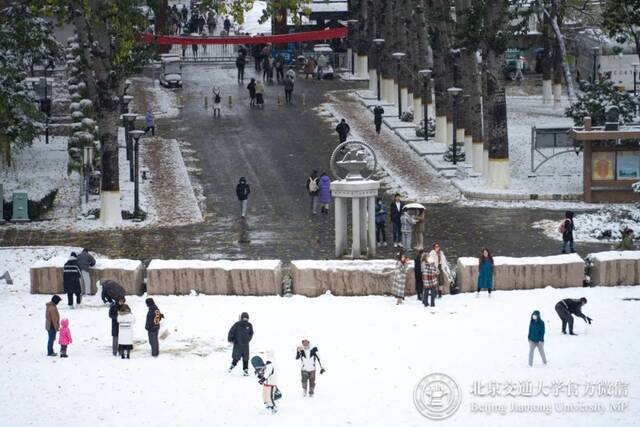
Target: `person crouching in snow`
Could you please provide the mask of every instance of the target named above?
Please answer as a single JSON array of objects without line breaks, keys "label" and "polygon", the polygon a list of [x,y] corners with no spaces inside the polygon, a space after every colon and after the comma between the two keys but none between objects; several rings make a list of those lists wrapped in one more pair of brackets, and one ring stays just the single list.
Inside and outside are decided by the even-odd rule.
[{"label": "person crouching in snow", "polygon": [[59,337],[59,343],[61,347],[60,354],[60,358],[67,358],[67,346],[72,343],[72,339],[71,334],[69,327],[69,320],[65,318],[61,320],[60,324]]},{"label": "person crouching in snow", "polygon": [[308,396],[313,397],[315,388],[316,372],[316,363],[320,364],[320,372],[322,375],[325,371],[320,361],[317,347],[310,347],[310,343],[308,339],[302,339],[302,346],[297,347],[296,359],[301,361],[301,379],[303,391],[303,396],[307,396],[307,384],[308,386]]},{"label": "person crouching in snow", "polygon": [[556,304],[555,309],[562,322],[562,333],[566,335],[566,326],[569,325],[569,335],[576,335],[573,330],[573,315],[581,318],[590,325],[592,321],[592,319],[582,313],[581,307],[587,303],[587,299],[583,297],[579,299],[572,299],[568,298],[560,301]]},{"label": "person crouching in snow", "polygon": [[277,378],[275,372],[275,367],[272,361],[268,360],[263,368],[258,372],[259,383],[263,386],[262,391],[263,401],[267,410],[273,413],[277,412],[276,405],[275,405],[277,386]]},{"label": "person crouching in snow", "polygon": [[406,276],[408,268],[408,264],[409,260],[406,256],[402,250],[396,256],[396,264],[395,269],[393,273],[393,282],[392,293],[397,299],[396,305],[401,304],[404,298],[405,293],[406,281]]},{"label": "person crouching in snow", "polygon": [[118,341],[119,342],[118,349],[122,359],[130,359],[130,353],[133,347],[133,326],[135,323],[135,318],[127,304],[123,304],[119,309],[117,319],[119,328]]},{"label": "person crouching in snow", "polygon": [[540,316],[540,312],[537,310],[532,313],[529,328],[528,338],[529,344],[529,356],[528,360],[529,366],[533,365],[534,350],[537,347],[545,366],[547,362],[544,350],[545,323]]}]

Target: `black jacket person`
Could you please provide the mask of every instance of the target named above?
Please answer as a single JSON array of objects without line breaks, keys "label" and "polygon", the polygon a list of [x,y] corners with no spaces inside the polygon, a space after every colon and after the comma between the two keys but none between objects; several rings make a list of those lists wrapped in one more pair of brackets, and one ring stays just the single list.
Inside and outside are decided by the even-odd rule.
[{"label": "black jacket person", "polygon": [[379,105],[378,105],[373,109],[374,115],[374,122],[377,135],[378,134],[380,134],[382,122],[383,120],[384,109]]},{"label": "black jacket person", "polygon": [[232,361],[229,371],[233,369],[242,357],[243,363],[243,370],[245,375],[248,375],[248,366],[250,350],[249,349],[249,345],[254,333],[252,325],[249,321],[249,317],[248,313],[244,312],[240,315],[240,320],[232,326],[228,334],[228,341],[233,344]]},{"label": "black jacket person", "polygon": [[148,311],[146,319],[145,328],[148,332],[149,341],[151,348],[151,353],[153,357],[157,357],[159,354],[159,349],[158,334],[161,320],[165,317],[160,311],[152,298],[147,298],[145,302],[148,308]]},{"label": "black jacket person", "polygon": [[579,299],[563,299],[556,304],[555,309],[559,316],[562,322],[562,333],[566,335],[566,326],[569,325],[569,333],[572,335],[576,335],[573,331],[573,315],[581,318],[591,325],[592,319],[584,315],[581,310],[582,306],[587,303],[587,299],[583,297]]},{"label": "black jacket person", "polygon": [[346,123],[345,119],[342,119],[335,129],[339,136],[339,139],[340,143],[345,142],[350,131],[350,126]]},{"label": "black jacket person", "polygon": [[78,265],[76,254],[72,252],[70,257],[64,265],[63,270],[63,287],[68,299],[68,305],[73,308],[73,295],[76,295],[77,304],[81,304],[81,287],[80,283],[81,279],[81,271]]}]

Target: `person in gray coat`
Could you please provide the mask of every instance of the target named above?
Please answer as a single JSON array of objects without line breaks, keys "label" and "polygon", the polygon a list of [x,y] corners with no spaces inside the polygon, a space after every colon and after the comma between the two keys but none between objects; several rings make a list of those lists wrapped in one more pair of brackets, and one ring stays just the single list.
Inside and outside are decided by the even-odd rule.
[{"label": "person in gray coat", "polygon": [[81,273],[81,282],[82,286],[83,294],[88,295],[92,295],[91,282],[89,272],[90,267],[95,266],[96,262],[95,258],[90,254],[87,248],[83,248],[83,249],[77,256],[77,263]]}]

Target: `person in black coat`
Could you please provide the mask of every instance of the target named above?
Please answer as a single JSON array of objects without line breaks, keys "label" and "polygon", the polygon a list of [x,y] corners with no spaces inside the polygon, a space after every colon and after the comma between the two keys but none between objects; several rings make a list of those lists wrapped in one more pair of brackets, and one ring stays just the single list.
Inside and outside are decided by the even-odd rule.
[{"label": "person in black coat", "polygon": [[118,312],[119,308],[126,302],[123,296],[122,299],[112,302],[109,309],[109,316],[111,320],[112,349],[113,356],[118,356],[118,347],[119,325],[117,320]]},{"label": "person in black coat", "polygon": [[244,54],[240,53],[236,59],[236,65],[238,72],[237,78],[239,83],[242,83],[244,80],[244,71],[246,63],[246,60]]},{"label": "person in black coat", "polygon": [[148,332],[149,341],[151,348],[151,353],[153,357],[157,357],[159,354],[159,347],[158,334],[161,320],[165,317],[160,311],[152,298],[147,298],[145,302],[148,308],[148,311],[146,319],[145,328]]},{"label": "person in black coat", "polygon": [[383,118],[384,110],[381,105],[377,105],[374,109],[373,111],[374,115],[374,121],[376,132],[379,135],[381,131],[381,127]]},{"label": "person in black coat", "polygon": [[250,187],[247,182],[245,177],[241,177],[236,187],[236,194],[241,205],[241,218],[245,218],[247,213],[247,209],[248,197],[250,193]]},{"label": "person in black coat", "polygon": [[339,141],[340,143],[345,142],[350,131],[350,128],[345,119],[341,119],[341,122],[337,125],[336,129],[335,129],[339,136]]},{"label": "person in black coat", "polygon": [[241,358],[243,362],[243,372],[246,377],[248,374],[248,366],[250,350],[249,349],[249,345],[254,333],[252,325],[249,321],[249,317],[248,313],[244,312],[240,315],[240,320],[232,326],[228,334],[228,342],[233,344],[232,357],[232,362],[228,372],[231,372]]},{"label": "person in black coat", "polygon": [[574,243],[573,232],[575,228],[573,220],[574,214],[572,211],[566,211],[564,220],[561,227],[563,242],[562,253],[567,253],[569,250],[571,253],[575,253],[574,247]]},{"label": "person in black coat", "polygon": [[112,280],[106,280],[101,283],[102,288],[101,297],[104,303],[111,303],[115,302],[124,301],[125,291],[123,287],[118,283]]},{"label": "person in black coat", "polygon": [[420,302],[422,299],[423,285],[422,270],[421,266],[422,260],[422,256],[425,251],[421,249],[417,251],[416,256],[414,260],[414,269],[415,283],[415,287],[417,298]]},{"label": "person in black coat", "polygon": [[394,200],[390,206],[390,218],[392,225],[392,230],[394,247],[399,247],[401,240],[401,218],[403,205],[400,199],[400,196],[397,192],[394,196]]},{"label": "person in black coat", "polygon": [[80,304],[82,299],[81,290],[81,271],[78,265],[77,257],[75,252],[72,252],[70,257],[64,265],[63,270],[63,287],[68,299],[68,305],[73,309],[73,296],[75,293],[77,304]]},{"label": "person in black coat", "polygon": [[559,316],[562,322],[562,333],[566,335],[566,326],[569,325],[569,335],[578,335],[573,332],[573,315],[581,318],[590,325],[592,321],[592,319],[582,313],[581,307],[587,303],[587,299],[583,297],[579,299],[563,299],[556,304],[555,309]]}]

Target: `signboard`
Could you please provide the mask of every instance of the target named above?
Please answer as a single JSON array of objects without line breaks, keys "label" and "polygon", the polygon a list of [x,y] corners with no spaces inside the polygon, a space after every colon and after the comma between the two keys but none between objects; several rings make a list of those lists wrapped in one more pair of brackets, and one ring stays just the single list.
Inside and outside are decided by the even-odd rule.
[{"label": "signboard", "polygon": [[638,55],[603,55],[599,57],[599,71],[603,76],[610,73],[610,80],[615,84],[619,84],[623,85],[626,91],[633,91],[633,68],[632,64],[638,62]]},{"label": "signboard", "polygon": [[614,170],[615,152],[593,152],[592,159],[592,180],[596,181],[605,180],[614,180]]},{"label": "signboard", "polygon": [[636,151],[621,151],[617,152],[616,167],[616,179],[621,180],[638,180],[640,177],[640,152]]}]

